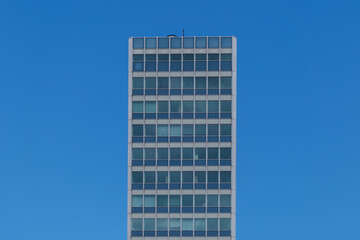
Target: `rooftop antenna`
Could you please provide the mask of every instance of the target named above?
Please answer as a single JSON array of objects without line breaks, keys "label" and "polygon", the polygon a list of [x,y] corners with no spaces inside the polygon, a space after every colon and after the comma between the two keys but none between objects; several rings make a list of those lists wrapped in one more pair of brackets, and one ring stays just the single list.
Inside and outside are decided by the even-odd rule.
[{"label": "rooftop antenna", "polygon": [[183,29],[183,38],[184,36],[184,27]]}]

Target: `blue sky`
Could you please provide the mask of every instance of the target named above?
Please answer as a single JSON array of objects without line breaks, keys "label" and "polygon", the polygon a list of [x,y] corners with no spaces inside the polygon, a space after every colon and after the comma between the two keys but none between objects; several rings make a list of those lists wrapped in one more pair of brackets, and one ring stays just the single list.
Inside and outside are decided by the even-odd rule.
[{"label": "blue sky", "polygon": [[354,1],[183,1],[179,2],[171,1],[21,1],[0,1],[0,240],[125,239],[126,235],[127,95],[127,39],[131,36],[165,36],[171,33],[181,35],[184,27],[186,35],[233,35],[238,37],[238,79],[237,238],[251,240],[360,239],[360,174],[360,30],[360,1]]}]

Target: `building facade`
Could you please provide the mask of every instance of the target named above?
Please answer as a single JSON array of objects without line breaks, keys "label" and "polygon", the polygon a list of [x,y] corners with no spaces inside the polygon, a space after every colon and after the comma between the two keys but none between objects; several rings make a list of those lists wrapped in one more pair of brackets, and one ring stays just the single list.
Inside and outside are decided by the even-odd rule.
[{"label": "building facade", "polygon": [[128,142],[128,239],[214,239],[235,240],[236,232],[235,224],[236,208],[236,37],[183,37],[169,36],[167,37],[151,37],[129,38]]}]

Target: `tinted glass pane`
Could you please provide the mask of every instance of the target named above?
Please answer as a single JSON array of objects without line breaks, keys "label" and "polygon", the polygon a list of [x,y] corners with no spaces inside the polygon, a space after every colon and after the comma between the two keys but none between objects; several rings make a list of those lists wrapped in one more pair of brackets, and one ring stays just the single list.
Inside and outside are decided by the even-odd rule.
[{"label": "tinted glass pane", "polygon": [[206,60],[206,54],[196,54],[196,60]]},{"label": "tinted glass pane", "polygon": [[180,172],[176,171],[172,171],[171,173],[170,171],[170,182],[173,183],[179,183],[181,182],[180,177]]},{"label": "tinted glass pane", "polygon": [[231,112],[231,101],[221,101],[221,112]]},{"label": "tinted glass pane", "polygon": [[180,113],[181,109],[181,102],[179,101],[171,101],[170,104],[170,111],[173,113]]},{"label": "tinted glass pane", "polygon": [[184,49],[185,48],[194,48],[194,38],[190,38],[187,37],[183,38]]},{"label": "tinted glass pane", "polygon": [[169,55],[167,54],[159,54],[158,56],[158,60],[161,61],[168,61],[169,59]]},{"label": "tinted glass pane", "polygon": [[222,37],[221,40],[221,47],[224,48],[231,48],[232,46],[232,38],[230,37]]},{"label": "tinted glass pane", "polygon": [[219,78],[217,77],[209,77],[208,80],[208,88],[211,89],[218,89],[219,87]]},{"label": "tinted glass pane", "polygon": [[221,148],[220,151],[220,158],[223,159],[231,159],[231,148]]},{"label": "tinted glass pane", "polygon": [[143,172],[132,172],[132,183],[136,184],[137,183],[143,183]]},{"label": "tinted glass pane", "polygon": [[131,227],[132,231],[142,231],[142,219],[134,219],[133,217],[131,224],[132,224]]},{"label": "tinted glass pane", "polygon": [[170,151],[170,160],[179,160],[181,157],[181,149],[179,148],[171,148]]},{"label": "tinted glass pane", "polygon": [[208,182],[214,183],[218,183],[218,172],[216,171],[209,171],[208,174]]},{"label": "tinted glass pane", "polygon": [[222,171],[220,174],[220,182],[225,183],[230,183],[231,181],[231,172],[229,171]]},{"label": "tinted glass pane", "polygon": [[183,127],[183,135],[186,136],[192,136],[193,134],[193,124],[184,124]]},{"label": "tinted glass pane", "polygon": [[169,223],[169,229],[172,230],[180,230],[180,219],[178,218],[170,218]]},{"label": "tinted glass pane", "polygon": [[185,218],[183,219],[182,220],[182,230],[188,230],[186,231],[193,230],[193,219],[191,218]]},{"label": "tinted glass pane", "polygon": [[181,87],[181,78],[179,77],[171,77],[171,88],[174,89],[180,89]]},{"label": "tinted glass pane", "polygon": [[143,78],[133,78],[133,89],[143,89],[144,87],[144,83]]},{"label": "tinted glass pane", "polygon": [[231,205],[231,195],[220,195],[220,207],[230,207]]},{"label": "tinted glass pane", "polygon": [[155,183],[155,172],[153,171],[146,171],[145,174],[145,183]]},{"label": "tinted glass pane", "polygon": [[191,171],[183,171],[182,173],[183,179],[182,177],[183,183],[192,183],[193,181],[193,172]]},{"label": "tinted glass pane", "polygon": [[195,182],[198,183],[205,183],[206,179],[206,172],[204,171],[196,171],[195,174]]},{"label": "tinted glass pane", "polygon": [[206,101],[196,101],[195,104],[195,111],[199,113],[200,112],[206,112]]},{"label": "tinted glass pane", "polygon": [[207,229],[210,230],[218,230],[218,219],[216,218],[208,218],[207,221]]},{"label": "tinted glass pane", "polygon": [[232,58],[232,55],[230,54],[221,54],[221,60],[230,60],[231,62]]},{"label": "tinted glass pane", "polygon": [[231,124],[221,124],[220,129],[220,134],[222,135],[226,135],[230,136],[231,134]]},{"label": "tinted glass pane", "polygon": [[147,195],[145,196],[144,197],[144,206],[147,207],[155,207],[155,196],[153,195]]},{"label": "tinted glass pane", "polygon": [[145,85],[146,89],[155,89],[156,87],[156,78],[151,77],[147,77],[145,80]]},{"label": "tinted glass pane", "polygon": [[143,49],[144,47],[144,39],[142,38],[133,38],[133,48],[136,49]]},{"label": "tinted glass pane", "polygon": [[181,38],[170,38],[171,42],[171,48],[181,48]]},{"label": "tinted glass pane", "polygon": [[154,124],[150,125],[145,125],[145,136],[148,137],[155,136],[156,134],[156,125]]},{"label": "tinted glass pane", "polygon": [[195,160],[202,159],[206,159],[206,148],[196,148],[195,151]]},{"label": "tinted glass pane", "polygon": [[193,112],[194,110],[194,102],[192,101],[183,101],[183,112]]},{"label": "tinted glass pane", "polygon": [[218,159],[218,148],[208,148],[208,159]]},{"label": "tinted glass pane", "polygon": [[209,48],[219,48],[219,38],[217,37],[209,37],[208,40],[208,44]]},{"label": "tinted glass pane", "polygon": [[168,101],[158,101],[158,112],[163,113],[167,113],[169,110]]},{"label": "tinted glass pane", "polygon": [[204,77],[196,77],[196,81],[195,84],[197,89],[206,89],[206,78]]},{"label": "tinted glass pane", "polygon": [[181,136],[181,125],[171,125],[170,128],[170,136]]},{"label": "tinted glass pane", "polygon": [[132,111],[134,113],[142,113],[143,111],[143,102],[141,101],[135,101],[133,102]]},{"label": "tinted glass pane", "polygon": [[146,230],[150,231],[155,230],[155,219],[153,218],[145,218],[144,221],[144,228],[145,232]]},{"label": "tinted glass pane", "polygon": [[183,159],[193,159],[193,148],[183,148]]},{"label": "tinted glass pane", "polygon": [[169,48],[169,39],[167,38],[159,38],[158,41],[158,47],[161,48]]},{"label": "tinted glass pane", "polygon": [[197,37],[196,40],[196,48],[206,48],[206,37]]},{"label": "tinted glass pane", "polygon": [[132,159],[135,160],[142,160],[143,158],[143,149],[141,148],[133,148],[132,151]]},{"label": "tinted glass pane", "polygon": [[167,207],[168,205],[168,195],[158,195],[157,198],[157,206],[160,207]]},{"label": "tinted glass pane", "polygon": [[183,88],[186,89],[193,89],[194,87],[194,78],[192,77],[184,77],[183,80]]},{"label": "tinted glass pane", "polygon": [[155,113],[156,111],[156,102],[154,101],[150,101],[152,102],[146,102],[145,105],[145,112],[148,113]]},{"label": "tinted glass pane", "polygon": [[224,218],[220,219],[220,230],[224,230],[226,231],[231,230],[231,219],[229,218]]},{"label": "tinted glass pane", "polygon": [[160,148],[156,149],[158,150],[158,159],[161,160],[168,160],[168,148]]},{"label": "tinted glass pane", "polygon": [[181,205],[180,200],[180,195],[170,195],[170,206],[173,207],[179,207]]},{"label": "tinted glass pane", "polygon": [[222,77],[221,80],[221,88],[224,89],[231,89],[231,77]]},{"label": "tinted glass pane", "polygon": [[198,135],[206,135],[206,125],[204,124],[196,124],[195,127],[195,134]]},{"label": "tinted glass pane", "polygon": [[148,49],[152,49],[156,48],[156,38],[146,38],[146,48]]},{"label": "tinted glass pane", "polygon": [[165,89],[169,88],[169,79],[166,77],[159,77],[158,80],[158,88],[160,89],[162,89],[166,88]]},{"label": "tinted glass pane", "polygon": [[132,198],[132,207],[142,207],[143,205],[143,196],[141,195],[133,195]]},{"label": "tinted glass pane", "polygon": [[218,207],[218,195],[208,195],[207,197],[207,201],[208,205],[206,206],[211,207]]},{"label": "tinted glass pane", "polygon": [[155,158],[155,152],[156,154],[155,148],[145,148],[145,160],[154,160]]},{"label": "tinted glass pane", "polygon": [[168,125],[158,125],[158,133],[157,131],[158,136],[168,136]]},{"label": "tinted glass pane", "polygon": [[208,54],[208,60],[210,61],[214,61],[219,60],[219,54]]},{"label": "tinted glass pane", "polygon": [[205,230],[205,219],[203,218],[196,218],[195,221],[194,226],[195,224],[195,230]]},{"label": "tinted glass pane", "polygon": [[133,125],[133,136],[143,136],[143,125]]},{"label": "tinted glass pane", "polygon": [[218,136],[219,134],[219,125],[217,124],[209,124],[208,127],[208,135],[211,136]]},{"label": "tinted glass pane", "polygon": [[219,112],[219,101],[208,101],[208,112]]},{"label": "tinted glass pane", "polygon": [[168,229],[168,219],[164,219],[158,218],[157,221],[157,230],[163,231],[167,231]]},{"label": "tinted glass pane", "polygon": [[187,207],[192,207],[193,205],[193,195],[182,195],[182,206]]},{"label": "tinted glass pane", "polygon": [[195,207],[205,207],[206,205],[205,195],[196,195],[195,198]]}]

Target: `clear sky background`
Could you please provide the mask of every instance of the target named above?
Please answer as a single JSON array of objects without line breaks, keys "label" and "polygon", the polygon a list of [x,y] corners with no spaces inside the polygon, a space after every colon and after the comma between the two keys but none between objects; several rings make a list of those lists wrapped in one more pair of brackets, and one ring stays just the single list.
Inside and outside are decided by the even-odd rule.
[{"label": "clear sky background", "polygon": [[128,36],[165,36],[169,34],[181,35],[183,27],[187,36],[200,36],[235,35],[238,40],[238,100],[237,215],[237,239],[256,240],[315,240],[360,239],[360,2],[343,0],[265,1],[96,1],[92,0],[34,1],[0,0],[0,240],[122,240],[126,238],[127,200],[127,114]]}]

